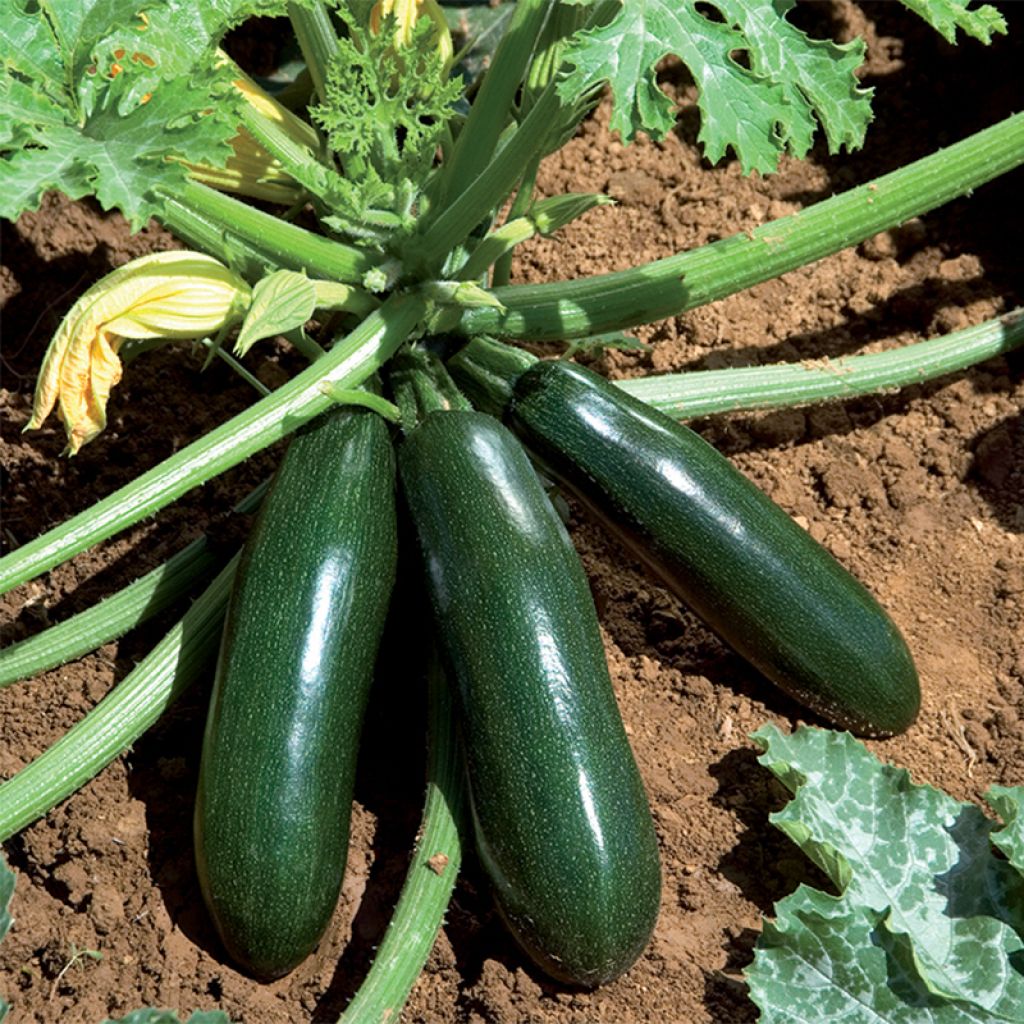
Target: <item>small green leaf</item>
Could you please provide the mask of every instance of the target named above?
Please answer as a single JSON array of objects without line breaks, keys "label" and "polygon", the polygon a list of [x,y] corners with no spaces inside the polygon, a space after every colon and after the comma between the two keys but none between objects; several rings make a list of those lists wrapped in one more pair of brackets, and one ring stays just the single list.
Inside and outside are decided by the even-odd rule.
[{"label": "small green leaf", "polygon": [[950,43],[955,43],[956,32],[959,28],[968,35],[989,45],[993,33],[1006,34],[1007,28],[1004,18],[996,8],[988,4],[969,11],[972,0],[902,0],[904,5],[924,19]]},{"label": "small green leaf", "polygon": [[325,102],[310,109],[311,118],[325,131],[329,145],[338,155],[344,171],[333,206],[335,215],[355,221],[389,220],[385,214],[397,215],[397,230],[409,232],[415,223],[407,214],[434,165],[435,155],[462,89],[461,78],[448,79],[443,55],[438,51],[436,27],[428,17],[417,20],[408,46],[395,47],[393,17],[389,16],[376,35],[350,15],[341,14],[349,33],[338,41],[337,57],[328,66]]},{"label": "small green leaf", "polygon": [[243,357],[256,341],[277,335],[301,326],[312,316],[316,305],[316,288],[314,282],[303,274],[288,270],[278,270],[263,278],[253,287],[251,303],[234,346],[234,354]]},{"label": "small green leaf", "polygon": [[597,206],[615,205],[616,199],[604,194],[580,193],[568,193],[545,198],[534,203],[527,215],[534,223],[538,232],[543,235],[548,235],[553,233]]},{"label": "small green leaf", "polygon": [[992,834],[991,840],[1006,856],[1010,863],[1019,871],[1024,873],[1024,787],[1018,786],[1012,787],[992,786],[985,797],[990,806],[998,813],[1005,823],[1004,827]]},{"label": "small green leaf", "polygon": [[[812,901],[816,916],[809,925],[807,889],[778,903],[776,930],[767,930],[747,977],[757,1002],[783,983],[793,992],[785,1013],[802,998],[812,1001],[853,996],[861,1008],[842,1020],[1024,1021],[1024,975],[1019,966],[1024,956],[1024,878],[1012,865],[994,855],[990,841],[995,824],[974,804],[964,804],[931,787],[912,784],[907,771],[882,764],[850,734],[803,728],[788,736],[768,725],[752,736],[765,751],[760,760],[794,795],[794,800],[770,819],[832,878],[842,895],[838,899],[817,894]],[[842,977],[851,956],[848,944],[869,958],[878,946],[886,951],[886,987],[879,987],[879,976],[835,994],[828,979]],[[885,1009],[894,991],[915,1008],[923,998],[933,1016],[915,1016]],[[811,945],[822,966],[809,975],[807,961]],[[950,1016],[946,1006],[956,1004],[958,1016]],[[793,1016],[769,1016],[765,1019],[792,1020]],[[802,921],[815,937],[801,932]]]}]

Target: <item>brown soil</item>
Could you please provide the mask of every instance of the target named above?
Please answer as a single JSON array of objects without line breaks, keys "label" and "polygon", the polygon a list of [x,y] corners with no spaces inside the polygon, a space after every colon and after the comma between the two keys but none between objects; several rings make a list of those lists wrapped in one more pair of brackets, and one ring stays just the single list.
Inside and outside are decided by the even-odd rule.
[{"label": "brown soil", "polygon": [[[962,799],[978,801],[989,785],[1024,783],[1024,378],[1019,355],[930,385],[820,408],[707,420],[698,427],[878,595],[905,633],[923,677],[924,707],[918,722],[904,737],[869,744],[876,752]],[[821,881],[807,860],[766,821],[783,797],[756,761],[748,733],[768,720],[791,729],[802,713],[725,649],[596,527],[574,515],[572,528],[593,583],[618,696],[654,808],[665,864],[663,909],[651,948],[623,978],[592,993],[569,992],[541,976],[506,938],[472,862],[460,882],[445,928],[403,1019],[426,1024],[631,1021],[742,1022],[757,1017],[741,982],[764,913],[801,881]],[[349,873],[336,917],[319,951],[289,977],[268,987],[252,983],[228,964],[204,915],[192,864],[190,818],[206,689],[199,686],[100,777],[5,846],[17,878],[13,930],[0,948],[0,989],[13,1004],[12,1021],[90,1024],[142,1005],[224,1010],[244,1024],[335,1020],[364,975],[396,895],[416,826],[422,774],[417,719],[396,721],[391,708],[374,707],[358,790]],[[517,263],[516,280],[543,280],[621,268],[750,228],[920,156],[1006,115],[1018,104],[1022,12],[1005,4],[1015,34],[986,49],[970,41],[954,50],[892,4],[811,4],[801,15],[827,29],[867,34],[877,113],[866,149],[849,157],[786,161],[777,177],[744,179],[733,163],[709,170],[696,150],[693,107],[669,140],[625,148],[606,133],[606,105],[542,172],[542,189],[607,192],[619,199],[553,239],[532,244]],[[905,344],[988,318],[1024,302],[1018,232],[1006,229],[1024,183],[1019,172],[941,210],[776,281],[639,332],[649,351],[605,353],[596,364],[612,376],[812,358]],[[176,241],[156,226],[130,238],[121,219],[53,197],[4,231],[4,545],[16,548],[242,409],[252,395],[219,364],[200,374],[200,356],[182,345],[139,358],[112,400],[110,429],[72,461],[58,458],[63,442],[56,424],[23,436],[36,367],[51,334],[79,291],[113,266]],[[148,569],[201,531],[272,465],[272,452],[192,493],[162,514],[3,599],[5,643],[64,618]],[[52,742],[126,674],[172,620],[168,617],[71,665],[0,692],[0,773],[7,777]],[[266,383],[278,384],[293,365],[286,352],[264,349],[252,362]],[[669,66],[664,86],[689,102],[694,86]],[[69,964],[73,947],[101,952]]]}]

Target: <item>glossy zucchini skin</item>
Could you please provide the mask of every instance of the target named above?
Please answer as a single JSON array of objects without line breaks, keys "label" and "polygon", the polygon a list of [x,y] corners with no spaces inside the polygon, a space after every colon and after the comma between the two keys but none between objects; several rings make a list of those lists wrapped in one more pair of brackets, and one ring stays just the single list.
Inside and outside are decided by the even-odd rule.
[{"label": "glossy zucchini skin", "polygon": [[607,524],[611,530],[727,643],[785,691],[830,721],[870,737],[899,733],[913,722],[921,704],[918,677],[907,646],[892,620],[865,588],[820,545],[698,434],[628,395],[595,373],[567,362],[538,362],[516,379],[505,419],[547,470]]},{"label": "glossy zucchini skin", "polygon": [[394,577],[397,552],[394,455],[387,426],[369,411],[337,410],[325,414],[292,440],[246,545],[229,605],[204,737],[194,827],[196,861],[203,896],[228,953],[249,974],[266,981],[289,972],[315,948],[335,909],[344,873],[359,735]]},{"label": "glossy zucchini skin", "polygon": [[478,412],[431,412],[399,448],[399,473],[422,550],[440,644],[457,690],[477,850],[501,912],[521,945],[546,972],[562,981],[590,987],[626,971],[647,945],[659,910],[660,870],[657,843],[646,795],[625,734],[608,673],[594,605],[580,560],[518,441],[496,419]]}]

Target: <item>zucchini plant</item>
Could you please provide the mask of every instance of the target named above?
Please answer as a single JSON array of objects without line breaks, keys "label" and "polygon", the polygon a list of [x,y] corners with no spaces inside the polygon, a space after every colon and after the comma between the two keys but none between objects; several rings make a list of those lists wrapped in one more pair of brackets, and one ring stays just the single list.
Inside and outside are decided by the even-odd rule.
[{"label": "zucchini plant", "polygon": [[[733,237],[626,270],[535,286],[510,282],[512,251],[608,202],[606,195],[536,195],[539,162],[571,137],[609,85],[613,127],[625,140],[672,131],[676,114],[654,77],[658,61],[673,54],[696,72],[703,152],[714,162],[731,151],[745,172],[771,173],[783,154],[805,157],[820,125],[831,153],[861,145],[870,117],[870,94],[855,78],[864,44],[810,39],[789,20],[790,0],[624,4],[614,0],[518,0],[482,73],[472,74],[474,46],[455,54],[448,21],[434,0],[210,0],[193,6],[155,0],[127,19],[109,3],[8,3],[0,27],[7,71],[0,85],[0,216],[14,219],[52,189],[120,211],[136,230],[155,217],[188,249],[132,262],[90,287],[73,305],[46,354],[28,429],[59,409],[72,454],[101,435],[126,358],[175,339],[198,338],[241,374],[253,344],[282,335],[309,364],[233,418],[82,513],[0,558],[0,587],[9,591],[102,542],[319,417],[374,432],[386,449],[384,418],[408,429],[398,462],[427,563],[434,611],[461,716],[474,835],[501,910],[525,948],[556,978],[592,985],[625,970],[647,941],[658,901],[657,853],[650,817],[606,679],[583,579],[512,435],[478,409],[505,416],[544,466],[601,513],[745,658],[829,719],[877,735],[905,729],[916,713],[919,684],[904,643],[872,597],[700,439],[667,419],[815,401],[919,383],[1009,350],[1024,341],[1024,320],[1018,312],[898,351],[852,357],[841,373],[784,366],[628,381],[615,388],[565,364],[537,363],[514,343],[585,339],[674,316],[815,261],[970,192],[1024,163],[1024,115],[1017,114],[875,180]],[[228,948],[260,976],[280,975],[315,944],[339,887],[355,739],[391,568],[390,542],[376,538],[373,593],[329,643],[348,648],[345,626],[358,624],[359,643],[344,652],[344,713],[295,749],[294,692],[311,641],[298,581],[255,572],[258,553],[216,560],[202,544],[80,617],[0,653],[0,685],[45,670],[118,636],[190,590],[199,596],[166,637],[65,737],[0,786],[0,841],[37,819],[126,749],[192,682],[208,673],[235,583],[203,762],[197,837],[202,884]],[[395,942],[352,1005],[358,1021],[403,1000],[436,932],[460,854],[455,828],[463,795],[449,768],[455,743],[443,695],[436,698],[432,768],[447,780],[427,792],[429,834],[451,869],[441,881],[426,878],[417,859],[395,921]],[[251,543],[285,561],[294,528],[300,550],[348,542],[359,557],[392,515],[387,485],[354,478],[360,453],[333,439],[346,464],[301,475],[275,542],[261,524]],[[256,15],[286,16],[304,69],[277,97],[266,91],[221,47],[229,30]],[[262,849],[281,870],[281,900],[305,899],[288,937],[267,933],[242,847],[262,842],[245,825],[271,800]],[[959,30],[985,42],[1006,27],[993,7],[907,1],[951,40]],[[645,519],[653,465],[678,458],[668,524]],[[523,752],[495,740],[496,723],[515,719],[541,750],[525,776]],[[231,695],[235,658],[259,706],[258,722]],[[540,669],[551,644],[562,654],[567,703]],[[342,747],[330,790],[307,788],[331,747]],[[749,582],[759,571],[779,585],[756,593],[787,611],[772,625]],[[437,367],[402,378],[401,360],[430,360],[448,357],[457,384]],[[572,894],[563,856],[586,874],[589,902]],[[542,551],[514,532],[528,520],[546,523]],[[504,664],[529,665],[521,691],[502,686]],[[854,641],[818,657],[829,636],[853,622]],[[448,557],[465,545],[490,566],[478,572]],[[512,551],[514,586],[486,589]],[[276,847],[297,821],[317,842]],[[486,630],[452,592],[479,594]],[[315,896],[295,880],[330,863]],[[621,453],[634,446],[652,457],[626,473]],[[393,393],[381,394],[374,375],[397,366]],[[598,404],[615,420],[578,431]],[[566,813],[557,835],[529,822]],[[267,498],[266,524],[281,505],[282,483]],[[327,815],[336,821],[330,837],[315,828]],[[508,806],[527,785],[534,802]],[[335,671],[326,652],[316,679]]]}]

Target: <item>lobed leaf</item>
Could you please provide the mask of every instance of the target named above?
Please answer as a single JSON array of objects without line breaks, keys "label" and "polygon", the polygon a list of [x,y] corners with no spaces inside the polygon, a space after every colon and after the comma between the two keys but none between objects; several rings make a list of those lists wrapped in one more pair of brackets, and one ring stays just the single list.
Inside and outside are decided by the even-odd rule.
[{"label": "lobed leaf", "polygon": [[904,5],[924,19],[950,43],[955,43],[957,28],[986,44],[990,43],[993,33],[1005,34],[1007,30],[1004,18],[996,8],[988,4],[972,10],[968,9],[973,0],[901,0]]},{"label": "lobed leaf", "polygon": [[136,230],[161,210],[160,189],[176,190],[189,176],[179,159],[221,168],[233,152],[229,144],[238,126],[241,98],[235,94],[228,69],[215,67],[216,45],[226,29],[254,13],[276,12],[285,6],[276,0],[216,0],[196,6],[179,0],[152,0],[129,19],[118,0],[58,0],[42,5],[13,0],[0,28],[0,46],[5,73],[0,82],[0,172],[5,186],[0,194],[0,217],[15,218],[23,211],[36,208],[45,190],[58,189],[74,199],[94,194],[105,208],[120,208]]},{"label": "lobed leaf", "polygon": [[422,189],[462,89],[461,78],[448,79],[443,54],[437,49],[435,25],[426,17],[417,20],[408,47],[395,47],[393,25],[386,22],[377,35],[354,20],[348,20],[349,38],[339,39],[336,59],[328,67],[325,102],[311,109],[312,118],[325,131],[330,147],[339,155],[345,172],[337,199],[345,216],[365,221],[372,206],[399,214]]},{"label": "lobed leaf", "polygon": [[746,973],[752,997],[761,1009],[760,1024],[814,1024],[828,1020],[857,1024],[995,1024],[1000,1018],[969,1004],[932,994],[916,969],[913,952],[905,937],[894,936],[885,926],[885,915],[863,907],[853,907],[822,892],[803,886],[779,904],[777,921],[766,921],[758,942],[755,966]]},{"label": "lobed leaf", "polygon": [[1012,787],[992,786],[986,795],[987,802],[998,813],[1005,823],[1004,828],[993,833],[990,840],[1006,855],[1009,862],[1019,871],[1024,873],[1024,787],[1018,786]]},{"label": "lobed leaf", "polygon": [[834,1000],[845,1007],[843,1021],[1018,1021],[1024,1018],[1024,878],[1010,863],[994,855],[989,839],[996,825],[973,804],[963,804],[929,786],[914,786],[906,771],[882,764],[851,735],[801,727],[790,737],[767,725],[752,737],[766,750],[760,759],[794,795],[794,800],[770,819],[828,874],[842,894],[837,899],[803,887],[777,905],[777,923],[767,926],[746,979],[767,1020],[793,1020],[792,1005]]},{"label": "lobed leaf", "polygon": [[649,0],[642,4],[625,4],[607,25],[582,33],[565,54],[571,68],[558,87],[561,97],[568,100],[603,81],[610,82],[614,99],[611,127],[629,141],[641,130],[661,138],[675,126],[675,107],[656,82],[655,67],[663,57],[676,54],[691,71],[698,87],[702,126],[699,136],[709,160],[716,163],[731,147],[746,173],[755,169],[767,174],[775,169],[782,152],[801,157],[809,150],[818,123],[824,128],[831,152],[860,146],[870,117],[870,90],[860,88],[854,73],[863,59],[864,45],[860,39],[844,44],[811,39],[785,19],[796,0],[720,0],[698,4],[698,0]]}]

